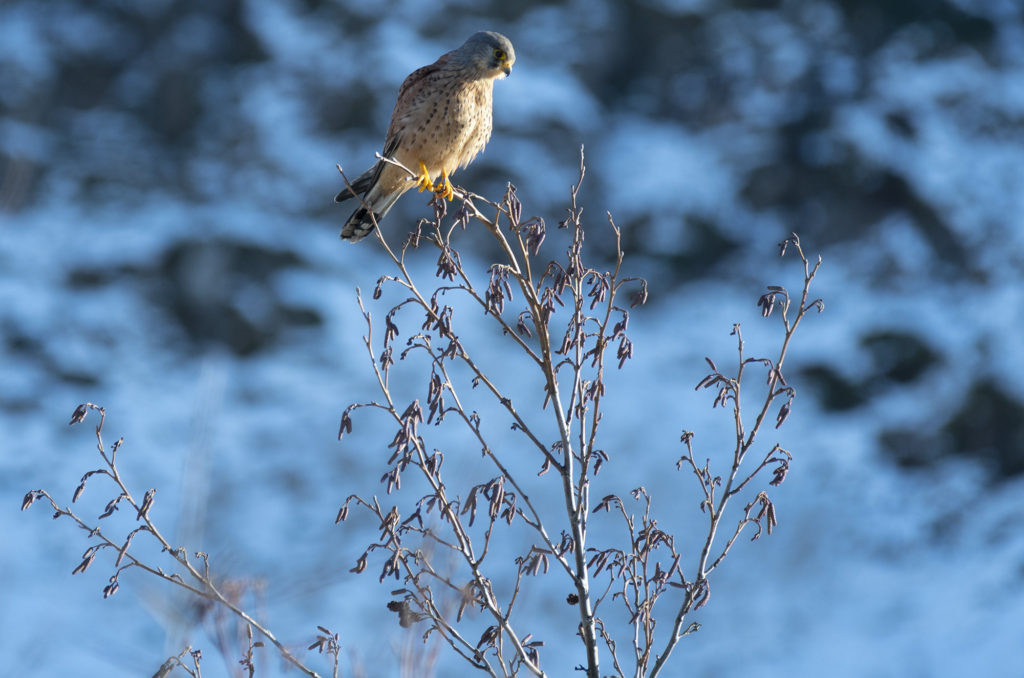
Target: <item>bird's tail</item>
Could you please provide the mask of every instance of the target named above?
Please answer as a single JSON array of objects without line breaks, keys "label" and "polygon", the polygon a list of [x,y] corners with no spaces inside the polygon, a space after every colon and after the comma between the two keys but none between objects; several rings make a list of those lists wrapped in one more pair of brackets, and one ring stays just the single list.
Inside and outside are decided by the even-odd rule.
[{"label": "bird's tail", "polygon": [[367,196],[367,205],[361,206],[349,217],[340,234],[341,239],[357,242],[373,231],[374,227],[387,213],[404,191],[398,191],[391,194],[378,196],[374,199]]},{"label": "bird's tail", "polygon": [[377,181],[383,167],[379,161],[371,167],[352,182],[351,187],[347,186],[335,196],[334,202],[339,203],[354,197],[367,194]]},{"label": "bird's tail", "polygon": [[350,217],[345,224],[340,234],[341,240],[348,240],[351,242],[357,242],[373,231],[376,223],[383,217],[382,213],[373,212],[364,207],[359,207]]}]

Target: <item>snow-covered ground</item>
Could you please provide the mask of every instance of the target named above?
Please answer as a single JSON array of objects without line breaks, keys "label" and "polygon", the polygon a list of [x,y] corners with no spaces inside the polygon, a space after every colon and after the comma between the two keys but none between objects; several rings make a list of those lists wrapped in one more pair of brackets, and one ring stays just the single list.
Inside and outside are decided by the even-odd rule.
[{"label": "snow-covered ground", "polygon": [[[896,48],[879,53],[872,96],[839,108],[833,134],[806,152],[824,161],[849,148],[897,173],[940,210],[978,275],[948,278],[934,246],[903,214],[867,228],[860,239],[817,242],[782,210],[754,210],[739,200],[741,173],[778,153],[766,131],[790,111],[776,87],[751,92],[749,119],[696,130],[639,112],[609,112],[572,73],[584,55],[555,56],[575,36],[601,34],[619,15],[613,2],[583,17],[574,29],[542,30],[527,39],[525,27],[551,18],[538,8],[502,30],[523,35],[514,77],[496,86],[496,136],[481,161],[479,192],[514,180],[527,213],[561,220],[582,142],[590,162],[585,206],[589,242],[600,242],[606,208],[620,225],[643,222],[654,251],[685,247],[684,215],[703,216],[746,246],[707,278],[683,284],[660,276],[664,263],[627,255],[626,268],[650,277],[652,303],[630,316],[636,358],[610,377],[602,444],[613,456],[594,486],[623,496],[642,483],[685,541],[701,537],[692,478],[675,470],[681,429],[695,430],[698,453],[724,462],[730,422],[694,386],[705,373],[704,355],[725,366],[735,354],[732,323],[741,322],[749,354],[769,353],[778,343],[778,322],[761,318],[754,303],[766,284],[800,285],[795,262],[776,258],[775,243],[796,229],[809,255],[825,258],[813,292],[826,300],[826,312],[809,316],[794,342],[787,376],[799,393],[791,419],[762,438],[795,454],[791,474],[772,494],[781,521],[774,535],[737,547],[714,577],[711,603],[692,617],[704,626],[675,650],[672,676],[913,676],[1024,675],[1024,541],[1020,478],[996,482],[976,463],[962,458],[915,470],[900,469],[878,450],[882,430],[936,430],[980,375],[1024,400],[1020,328],[1024,326],[1019,131],[994,136],[977,111],[1020,116],[1022,78],[1019,17],[1002,25],[1002,67],[990,69],[969,53],[919,63]],[[349,493],[378,494],[391,430],[357,417],[355,436],[336,441],[339,416],[348,403],[376,398],[354,288],[367,292],[391,266],[372,240],[352,247],[336,239],[343,214],[323,208],[338,183],[333,163],[361,172],[380,139],[322,132],[306,104],[311,81],[347,82],[371,69],[393,90],[407,72],[450,46],[398,20],[381,22],[354,44],[343,30],[286,2],[267,2],[244,10],[269,60],[237,67],[204,96],[240,116],[230,125],[210,114],[202,128],[211,135],[174,173],[186,190],[139,188],[131,180],[167,171],[153,141],[114,110],[85,113],[64,130],[0,114],[0,146],[6,155],[50,163],[72,147],[79,164],[47,174],[40,196],[16,212],[0,213],[0,415],[1,577],[0,634],[10,675],[147,676],[188,641],[204,649],[203,676],[229,675],[212,639],[191,628],[190,603],[154,580],[129,572],[114,598],[101,599],[113,560],[103,553],[85,574],[71,575],[88,543],[67,519],[53,522],[42,505],[17,513],[24,492],[45,487],[66,503],[83,473],[98,466],[91,413],[83,426],[66,426],[75,405],[87,400],[107,407],[107,443],[124,436],[121,469],[135,489],[159,488],[153,514],[174,540],[208,553],[222,576],[265,582],[253,607],[286,644],[303,651],[321,624],[340,633],[347,663],[367,666],[369,675],[400,675],[394,651],[402,637],[372,565],[361,577],[348,572],[377,527],[366,520],[335,526],[337,508]],[[28,2],[0,10],[0,50],[17,86],[46,78],[58,54],[117,49],[118,30],[76,5],[60,28],[46,24]],[[913,333],[939,355],[938,364],[912,383],[884,385],[861,407],[825,411],[799,377],[801,366],[824,364],[853,380],[872,369],[860,339],[874,329]],[[744,30],[778,43],[768,70],[778,83],[795,79],[815,60],[785,26],[735,13],[718,20],[738,78],[747,77]],[[268,339],[249,354],[188,334],[168,287],[189,286],[185,300],[224,302]],[[549,608],[539,594],[524,603],[545,612],[536,630],[549,675],[567,675],[580,661],[560,574],[551,572],[540,590],[558,592]],[[462,341],[486,362],[501,365],[508,351],[476,309],[460,308],[456,319]],[[460,234],[466,268],[484,278],[490,261],[484,232]],[[391,238],[427,211],[423,199],[407,199],[388,221]],[[173,48],[184,52],[217,36],[201,18],[183,28]],[[80,501],[85,517],[96,517],[113,494],[94,476]],[[918,133],[908,140],[884,124],[894,105],[913,112]],[[272,253],[265,273],[238,273],[245,252]],[[421,285],[433,281],[435,258],[424,250],[411,257]],[[102,165],[111,185],[83,198],[80,186]],[[130,92],[148,85],[142,62],[118,85]],[[284,674],[276,657],[265,651],[258,675]],[[562,130],[556,143],[530,135],[542,124]],[[21,89],[0,87],[0,105],[13,107]],[[496,439],[515,448],[517,436],[498,421]],[[466,667],[446,658],[438,675],[462,675]],[[594,540],[613,539],[616,532],[594,519]],[[531,383],[509,370],[510,388],[527,393]],[[823,39],[838,20],[823,2]],[[667,12],[684,12],[701,3],[660,3]],[[391,104],[368,113],[382,130]],[[851,88],[836,57],[835,89]],[[999,17],[999,3],[984,3],[977,12]],[[386,42],[401,49],[361,49]],[[546,253],[561,256],[553,237]]]}]

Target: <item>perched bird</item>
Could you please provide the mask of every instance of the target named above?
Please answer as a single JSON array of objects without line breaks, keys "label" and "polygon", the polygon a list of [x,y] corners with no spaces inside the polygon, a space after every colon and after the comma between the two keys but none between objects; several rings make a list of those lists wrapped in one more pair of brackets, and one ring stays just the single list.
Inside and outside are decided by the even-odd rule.
[{"label": "perched bird", "polygon": [[341,238],[355,242],[370,233],[403,193],[413,187],[430,190],[447,199],[452,199],[452,186],[448,177],[457,169],[467,166],[484,147],[491,136],[493,80],[509,75],[515,60],[514,48],[508,38],[495,32],[476,32],[460,47],[443,55],[435,62],[411,73],[401,85],[382,153],[419,175],[412,177],[399,166],[380,160],[334,197],[337,203],[358,196],[365,202],[351,215],[341,231]]}]

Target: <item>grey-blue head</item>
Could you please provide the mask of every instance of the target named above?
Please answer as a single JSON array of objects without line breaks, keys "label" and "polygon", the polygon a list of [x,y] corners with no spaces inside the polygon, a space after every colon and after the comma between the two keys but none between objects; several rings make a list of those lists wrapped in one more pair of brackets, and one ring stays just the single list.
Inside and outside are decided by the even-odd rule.
[{"label": "grey-blue head", "polygon": [[509,74],[515,61],[515,53],[511,41],[504,35],[490,31],[482,31],[474,34],[459,48],[455,52],[460,58],[468,62],[481,71],[481,75],[493,77],[503,77]]}]

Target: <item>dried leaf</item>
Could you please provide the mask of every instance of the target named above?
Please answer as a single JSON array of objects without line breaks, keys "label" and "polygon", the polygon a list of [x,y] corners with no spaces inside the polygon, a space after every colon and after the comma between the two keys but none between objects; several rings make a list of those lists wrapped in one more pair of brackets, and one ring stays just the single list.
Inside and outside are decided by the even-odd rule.
[{"label": "dried leaf", "polygon": [[69,425],[73,425],[84,421],[88,411],[88,408],[86,404],[79,404],[73,413],[69,422]]}]

